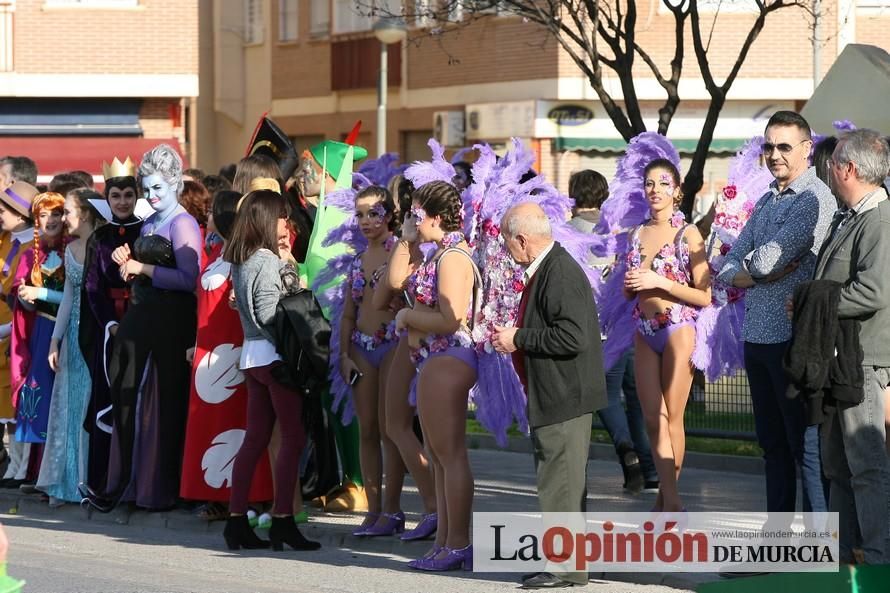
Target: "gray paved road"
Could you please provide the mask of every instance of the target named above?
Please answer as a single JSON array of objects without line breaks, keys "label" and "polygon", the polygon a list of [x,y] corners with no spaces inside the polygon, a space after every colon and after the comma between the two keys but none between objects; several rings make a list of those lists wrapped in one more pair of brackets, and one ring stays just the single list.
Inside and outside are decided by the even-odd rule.
[{"label": "gray paved road", "polygon": [[[401,566],[407,558],[386,554],[363,553],[328,547],[317,553],[273,552],[230,553],[222,549],[218,534],[127,526],[67,519],[64,523],[45,517],[4,516],[3,521],[12,544],[9,563],[12,575],[27,580],[26,593],[367,593],[484,593],[516,590],[515,575],[429,575],[406,572]],[[592,581],[586,588],[574,590],[595,593],[676,593],[680,590],[667,587],[608,581]]]},{"label": "gray paved road", "polygon": [[[9,490],[0,490],[0,510],[18,514],[0,515],[12,542],[10,573],[30,582],[25,592],[68,593],[267,593],[340,592],[481,593],[516,590],[516,575],[428,575],[406,572],[402,563],[422,552],[422,544],[407,545],[385,538],[359,542],[347,534],[361,518],[350,515],[331,515],[312,510],[312,523],[305,528],[308,536],[323,540],[326,548],[312,555],[280,554],[269,552],[233,555],[224,550],[220,522],[209,525],[184,512],[93,515],[91,519],[74,505],[52,510],[33,496],[25,496]],[[470,456],[476,481],[474,510],[524,512],[537,510],[531,455],[487,450],[472,450]],[[682,472],[681,489],[687,508],[698,511],[740,511],[764,508],[762,476],[691,468]],[[591,460],[588,468],[589,510],[645,511],[651,506],[654,495],[628,496],[622,491],[620,470],[616,461]],[[616,576],[623,582],[591,583],[584,591],[608,593],[666,593],[681,590],[636,583],[664,583],[692,589],[701,582],[717,578],[711,575],[639,575]],[[412,522],[422,508],[415,489],[409,480],[402,500]]]}]

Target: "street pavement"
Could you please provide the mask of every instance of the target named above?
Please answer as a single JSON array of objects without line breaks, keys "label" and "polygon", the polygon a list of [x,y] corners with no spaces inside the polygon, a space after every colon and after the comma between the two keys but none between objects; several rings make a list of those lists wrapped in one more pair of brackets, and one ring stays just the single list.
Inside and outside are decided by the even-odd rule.
[{"label": "street pavement", "polygon": [[[183,511],[152,513],[120,509],[108,515],[90,513],[72,504],[53,510],[36,497],[0,489],[0,517],[10,541],[9,573],[28,582],[25,592],[80,593],[162,593],[173,592],[278,593],[427,592],[444,593],[516,591],[518,574],[479,573],[419,574],[404,568],[405,561],[423,554],[429,543],[404,543],[395,538],[358,539],[348,533],[361,520],[358,515],[328,514],[311,508],[311,523],[301,528],[307,536],[322,541],[323,550],[310,553],[260,551],[232,553],[225,549],[221,534],[223,523],[208,524]],[[489,450],[469,451],[476,482],[474,511],[537,511],[532,458],[528,454]],[[689,511],[758,511],[765,508],[762,478],[752,474],[687,468],[679,480],[684,502]],[[663,593],[689,590],[718,578],[709,574],[610,574],[592,573],[590,585],[578,591],[612,593]],[[590,460],[588,510],[649,511],[655,494],[632,496],[623,493],[620,467],[615,460]],[[415,487],[407,481],[402,503],[410,522],[417,520],[422,509]]]}]

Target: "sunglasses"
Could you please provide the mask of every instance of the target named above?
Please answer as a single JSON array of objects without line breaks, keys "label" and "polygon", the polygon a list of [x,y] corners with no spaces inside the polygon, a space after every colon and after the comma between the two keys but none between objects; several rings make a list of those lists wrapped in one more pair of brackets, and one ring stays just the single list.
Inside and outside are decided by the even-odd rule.
[{"label": "sunglasses", "polygon": [[781,154],[787,154],[802,144],[809,141],[805,139],[793,145],[786,143],[782,143],[776,144],[765,142],[761,144],[761,151],[763,155],[771,155],[775,149]]}]

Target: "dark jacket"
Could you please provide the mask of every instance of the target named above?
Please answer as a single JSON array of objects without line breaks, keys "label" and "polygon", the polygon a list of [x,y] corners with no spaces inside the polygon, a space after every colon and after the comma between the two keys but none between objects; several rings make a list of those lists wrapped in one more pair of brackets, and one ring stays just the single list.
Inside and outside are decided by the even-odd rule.
[{"label": "dark jacket", "polygon": [[556,242],[533,276],[523,322],[514,339],[517,348],[523,351],[528,383],[528,414],[530,425],[536,427],[562,422],[605,407],[607,403],[598,317],[589,282],[583,270],[564,248]]},{"label": "dark jacket", "polygon": [[806,406],[808,425],[822,422],[822,407],[826,397],[854,403],[862,402],[864,377],[862,372],[863,351],[859,342],[860,323],[853,319],[838,320],[838,308],[843,284],[829,280],[817,280],[799,285],[794,294],[794,310],[792,339],[783,359],[783,365],[790,382],[788,393],[789,398],[802,397]]},{"label": "dark jacket", "polygon": [[285,385],[307,394],[318,394],[327,382],[331,329],[320,308],[312,292],[308,290],[301,290],[283,298],[278,303],[273,323],[265,327],[272,337],[278,353],[286,364],[273,368],[275,379]]}]

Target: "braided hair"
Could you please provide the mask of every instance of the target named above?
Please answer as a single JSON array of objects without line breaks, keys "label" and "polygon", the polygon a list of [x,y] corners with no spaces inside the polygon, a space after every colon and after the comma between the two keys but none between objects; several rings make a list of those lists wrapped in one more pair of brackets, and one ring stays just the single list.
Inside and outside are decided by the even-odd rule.
[{"label": "braided hair", "polygon": [[454,186],[444,181],[433,181],[424,185],[413,193],[412,197],[430,217],[440,217],[442,230],[446,232],[460,231],[462,229],[463,205],[460,195]]},{"label": "braided hair", "polygon": [[[31,286],[40,287],[44,286],[41,270],[42,263],[45,259],[41,259],[41,251],[39,227],[39,217],[42,212],[47,211],[62,210],[66,199],[60,194],[53,192],[46,192],[37,195],[34,200],[32,208],[32,216],[34,223],[34,241],[33,245],[34,259],[30,276]],[[63,259],[65,244],[64,235],[65,231],[63,226],[62,234],[53,241],[54,245],[46,244],[47,248],[58,251],[59,257]],[[58,276],[60,281],[64,281],[64,266],[59,266],[58,270],[54,272],[52,276]]]}]

